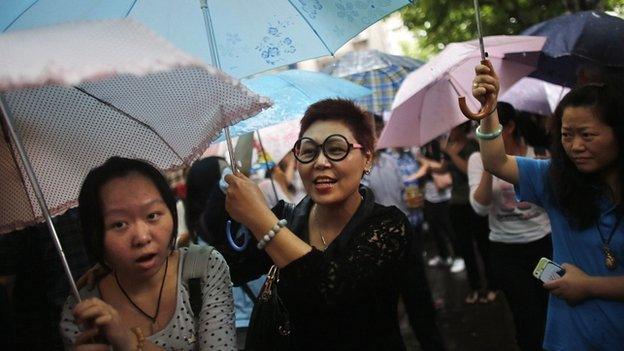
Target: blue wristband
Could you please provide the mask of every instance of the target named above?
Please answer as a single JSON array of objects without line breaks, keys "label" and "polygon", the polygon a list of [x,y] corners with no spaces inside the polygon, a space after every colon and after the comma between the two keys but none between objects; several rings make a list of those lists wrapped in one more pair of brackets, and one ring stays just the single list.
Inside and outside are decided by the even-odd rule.
[{"label": "blue wristband", "polygon": [[485,140],[491,140],[495,139],[501,135],[503,129],[502,125],[499,124],[498,129],[493,132],[489,133],[484,133],[480,131],[481,126],[478,126],[475,131],[475,135],[478,139]]}]

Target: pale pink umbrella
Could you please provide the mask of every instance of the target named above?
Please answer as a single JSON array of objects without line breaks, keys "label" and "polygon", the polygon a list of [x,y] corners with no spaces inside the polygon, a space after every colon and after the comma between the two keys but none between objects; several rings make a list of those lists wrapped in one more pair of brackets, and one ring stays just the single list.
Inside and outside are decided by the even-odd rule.
[{"label": "pale pink umbrella", "polygon": [[[407,76],[396,95],[392,107],[390,119],[380,137],[377,148],[420,146],[467,120],[462,114],[457,102],[458,96],[466,96],[468,107],[472,110],[479,110],[480,104],[472,96],[472,81],[475,75],[474,68],[481,61],[481,57],[478,40],[449,44],[440,54],[418,69]],[[525,36],[492,36],[483,38],[489,59],[500,78],[501,92],[505,91],[517,81],[534,71],[537,54],[544,45],[546,38]],[[505,58],[510,54],[514,54],[513,59]]]},{"label": "pale pink umbrella", "polygon": [[[290,152],[294,144],[297,140],[300,127],[300,118],[298,118],[261,129],[259,131],[262,141],[262,146],[274,161],[278,162]],[[220,143],[213,143],[201,157],[216,156],[227,157],[227,147],[225,141]],[[237,138],[233,138],[234,144],[237,144]]]},{"label": "pale pink umbrella", "polygon": [[550,116],[554,111],[559,102],[570,90],[569,88],[551,83],[536,78],[526,77],[520,80],[504,93],[498,100],[507,102],[514,106],[515,110],[529,112],[545,116]]}]

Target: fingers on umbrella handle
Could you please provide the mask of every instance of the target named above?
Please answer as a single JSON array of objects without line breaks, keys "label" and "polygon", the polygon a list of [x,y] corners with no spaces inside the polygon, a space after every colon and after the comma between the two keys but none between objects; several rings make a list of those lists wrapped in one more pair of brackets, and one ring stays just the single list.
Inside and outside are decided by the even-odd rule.
[{"label": "fingers on umbrella handle", "polygon": [[[459,107],[462,113],[466,117],[471,120],[478,121],[488,116],[493,113],[497,106],[497,100],[495,94],[488,94],[485,102],[482,107],[480,111],[476,113],[472,112],[468,107],[466,103],[466,98],[462,96],[458,98]],[[481,61],[481,64],[486,66],[490,69],[490,73],[494,75],[494,70],[492,65],[489,60],[486,59]]]},{"label": "fingers on umbrella handle", "polygon": [[458,98],[459,106],[462,113],[466,117],[471,120],[478,121],[490,115],[496,108],[497,101],[494,95],[490,94],[487,98],[480,111],[476,113],[472,112],[469,108],[466,103],[466,98],[462,96]]},{"label": "fingers on umbrella handle", "polygon": [[[482,59],[484,60],[481,60],[481,64],[485,65],[486,66],[490,69],[492,74],[494,74],[494,69],[492,64],[490,60],[486,59]],[[487,56],[487,53],[486,54]]]}]

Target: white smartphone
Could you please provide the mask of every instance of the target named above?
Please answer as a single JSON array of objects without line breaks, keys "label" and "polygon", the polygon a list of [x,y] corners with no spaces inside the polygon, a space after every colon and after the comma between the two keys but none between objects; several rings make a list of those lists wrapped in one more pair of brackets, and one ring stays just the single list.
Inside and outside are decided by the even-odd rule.
[{"label": "white smartphone", "polygon": [[554,262],[547,258],[542,257],[537,264],[532,274],[538,279],[545,283],[557,279],[561,278],[565,274],[565,270],[558,264]]}]

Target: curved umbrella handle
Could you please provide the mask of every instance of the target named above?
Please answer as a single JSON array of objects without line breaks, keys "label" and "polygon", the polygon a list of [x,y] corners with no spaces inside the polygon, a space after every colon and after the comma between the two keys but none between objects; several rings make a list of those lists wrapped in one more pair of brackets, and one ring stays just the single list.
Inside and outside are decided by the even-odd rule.
[{"label": "curved umbrella handle", "polygon": [[[487,97],[485,102],[479,112],[475,113],[471,111],[467,105],[466,101],[466,97],[462,96],[458,98],[459,107],[461,111],[464,116],[471,120],[478,121],[490,115],[496,109],[497,105],[497,100],[494,94],[487,95]],[[491,68],[491,63],[487,60],[482,60],[481,63]]]},{"label": "curved umbrella handle", "polygon": [[238,245],[235,241],[235,240],[231,232],[231,227],[232,223],[231,219],[226,222],[226,235],[228,243],[233,250],[237,252],[241,252],[245,250],[248,245],[250,238],[250,236],[246,231],[242,233],[244,237],[242,245]]}]

